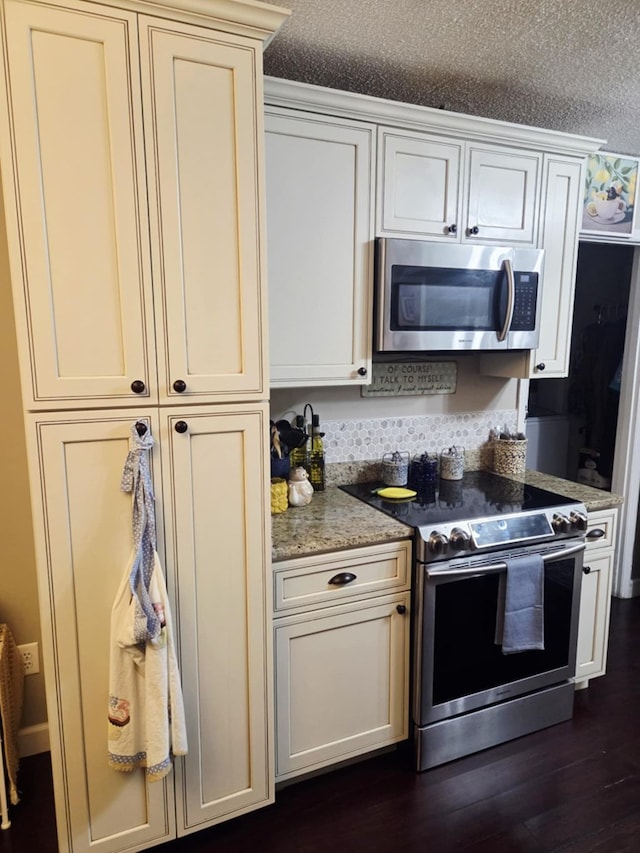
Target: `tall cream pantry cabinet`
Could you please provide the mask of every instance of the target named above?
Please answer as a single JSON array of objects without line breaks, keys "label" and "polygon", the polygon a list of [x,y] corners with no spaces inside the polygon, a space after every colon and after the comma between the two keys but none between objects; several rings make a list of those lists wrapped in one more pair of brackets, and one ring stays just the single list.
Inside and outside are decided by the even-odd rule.
[{"label": "tall cream pantry cabinet", "polygon": [[[0,0],[2,47],[0,86],[0,285],[13,309],[0,312],[4,388],[21,388],[6,402],[14,423],[24,421],[38,582],[49,727],[60,851],[143,850],[272,802],[274,789],[268,514],[268,397],[263,193],[262,50],[289,12],[251,0],[163,0],[96,3],[79,0]],[[147,784],[142,771],[120,774],[107,766],[107,719],[110,610],[132,546],[130,497],[119,490],[133,423],[143,420],[156,440],[151,456],[160,552],[173,605],[190,751],[162,782]]]}]

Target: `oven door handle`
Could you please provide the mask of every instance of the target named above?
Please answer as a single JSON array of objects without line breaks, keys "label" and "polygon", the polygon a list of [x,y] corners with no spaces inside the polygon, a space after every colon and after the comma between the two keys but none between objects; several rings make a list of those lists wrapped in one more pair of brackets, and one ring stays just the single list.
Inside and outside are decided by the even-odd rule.
[{"label": "oven door handle", "polygon": [[[472,567],[471,566],[457,569],[452,569],[445,566],[427,569],[426,574],[427,579],[434,577],[444,576],[469,577],[484,574],[499,573],[507,570],[507,563],[503,561],[492,564],[482,566]],[[552,552],[542,557],[544,563],[550,562],[568,557],[585,550],[586,546],[584,542],[580,543],[565,549]]]}]

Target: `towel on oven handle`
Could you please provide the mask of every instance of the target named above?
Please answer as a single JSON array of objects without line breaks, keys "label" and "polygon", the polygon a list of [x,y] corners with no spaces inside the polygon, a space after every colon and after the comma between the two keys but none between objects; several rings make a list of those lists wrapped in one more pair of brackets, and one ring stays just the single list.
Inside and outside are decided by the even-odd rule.
[{"label": "towel on oven handle", "polygon": [[536,554],[506,559],[507,572],[500,575],[496,620],[495,643],[502,646],[502,654],[510,654],[530,650],[544,650],[544,611],[543,607],[544,589],[544,563],[541,555]]}]

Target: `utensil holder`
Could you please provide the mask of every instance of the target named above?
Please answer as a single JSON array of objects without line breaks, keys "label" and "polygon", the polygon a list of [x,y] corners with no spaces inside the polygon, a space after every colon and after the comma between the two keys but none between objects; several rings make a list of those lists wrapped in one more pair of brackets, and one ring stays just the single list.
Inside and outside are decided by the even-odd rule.
[{"label": "utensil holder", "polygon": [[521,475],[525,473],[526,467],[527,438],[523,440],[499,439],[494,442],[494,472],[499,474],[508,475]]}]

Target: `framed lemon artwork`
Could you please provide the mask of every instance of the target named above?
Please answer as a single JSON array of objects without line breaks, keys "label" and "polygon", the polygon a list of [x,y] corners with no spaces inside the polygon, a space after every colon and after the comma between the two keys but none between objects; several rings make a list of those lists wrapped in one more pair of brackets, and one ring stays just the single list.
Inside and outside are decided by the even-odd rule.
[{"label": "framed lemon artwork", "polygon": [[596,152],[587,158],[585,190],[581,230],[596,235],[604,236],[631,237],[634,227],[635,203],[639,159],[608,152]]}]

